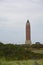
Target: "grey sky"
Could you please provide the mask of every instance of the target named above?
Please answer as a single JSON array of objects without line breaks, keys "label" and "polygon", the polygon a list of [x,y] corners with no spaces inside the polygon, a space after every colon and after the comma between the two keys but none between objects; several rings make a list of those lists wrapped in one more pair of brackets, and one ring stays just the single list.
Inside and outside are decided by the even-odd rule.
[{"label": "grey sky", "polygon": [[17,43],[24,43],[25,41],[25,27],[27,19],[29,19],[31,26],[31,39],[33,43],[37,41],[41,41],[39,42],[43,43],[43,0],[0,0],[0,41],[3,42],[8,43],[6,42]]}]

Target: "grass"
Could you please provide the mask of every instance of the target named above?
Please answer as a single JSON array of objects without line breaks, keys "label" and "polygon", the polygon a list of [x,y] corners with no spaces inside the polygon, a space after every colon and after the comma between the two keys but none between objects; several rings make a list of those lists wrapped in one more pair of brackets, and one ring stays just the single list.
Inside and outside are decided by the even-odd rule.
[{"label": "grass", "polygon": [[32,52],[38,53],[42,54],[40,53],[43,53],[43,49],[33,49]]},{"label": "grass", "polygon": [[43,65],[43,59],[37,60],[24,60],[20,61],[22,60],[18,61],[20,60],[16,61],[7,61],[0,59],[0,65]]},{"label": "grass", "polygon": [[[40,53],[39,55],[41,54],[43,54],[43,48],[40,49],[36,49],[36,48],[29,48],[29,52],[27,46],[26,48],[25,47],[14,46],[14,45],[6,45],[5,47],[2,45],[2,47],[0,46],[0,49],[2,49],[0,50],[0,56],[1,58],[0,58],[0,65],[43,65],[43,59],[39,59],[39,60],[37,60],[35,59],[35,60],[32,60],[33,59],[33,57],[35,57],[35,55],[36,53]],[[25,57],[25,58],[28,58],[29,55],[29,57],[32,56],[34,54],[34,55],[31,60],[15,60],[15,61],[13,60],[11,61],[11,59],[13,59],[13,57],[15,57],[18,58],[18,56],[20,56],[20,59],[22,58],[22,56],[24,56],[23,59]],[[7,58],[10,59],[9,61],[4,58]],[[37,56],[37,57],[40,57],[40,56]],[[21,53],[20,51],[22,51]],[[21,57],[20,55],[22,55]],[[42,55],[41,57],[43,57]],[[3,48],[4,48],[4,51]],[[33,52],[30,51],[33,51]],[[9,53],[7,54],[7,53]],[[24,55],[24,54],[26,54]],[[8,55],[6,56],[6,55]],[[11,56],[11,55],[13,55]],[[24,48],[25,48],[25,49]],[[13,51],[13,52],[12,51]],[[16,52],[15,51],[16,51]],[[24,51],[25,51],[25,52]],[[34,53],[33,53],[34,52]],[[35,53],[35,54],[34,53]],[[15,54],[15,55],[14,54]],[[3,56],[3,57],[2,56]],[[10,56],[10,57],[9,57]]]},{"label": "grass", "polygon": [[28,49],[35,53],[38,53],[43,54],[43,48],[38,49],[34,48],[30,48]]}]

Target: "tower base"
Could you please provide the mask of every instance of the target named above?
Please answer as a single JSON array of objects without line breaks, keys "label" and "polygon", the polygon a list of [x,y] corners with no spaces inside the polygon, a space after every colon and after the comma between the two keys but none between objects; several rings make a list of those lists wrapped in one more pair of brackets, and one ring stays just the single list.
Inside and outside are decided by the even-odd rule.
[{"label": "tower base", "polygon": [[26,40],[25,43],[26,44],[27,44],[31,45],[31,41],[30,40]]}]

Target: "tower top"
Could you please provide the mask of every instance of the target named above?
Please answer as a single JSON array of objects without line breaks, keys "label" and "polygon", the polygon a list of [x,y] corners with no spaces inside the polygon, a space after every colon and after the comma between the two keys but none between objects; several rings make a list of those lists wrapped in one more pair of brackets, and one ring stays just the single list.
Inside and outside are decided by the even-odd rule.
[{"label": "tower top", "polygon": [[29,20],[27,20],[27,23],[29,23]]}]

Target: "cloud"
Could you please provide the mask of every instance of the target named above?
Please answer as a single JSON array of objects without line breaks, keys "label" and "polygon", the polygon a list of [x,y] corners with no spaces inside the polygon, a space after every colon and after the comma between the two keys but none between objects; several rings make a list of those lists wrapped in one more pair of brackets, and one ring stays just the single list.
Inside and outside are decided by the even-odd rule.
[{"label": "cloud", "polygon": [[43,0],[30,0],[34,3],[41,4],[43,4]]},{"label": "cloud", "polygon": [[[7,37],[6,41],[7,39],[11,41],[13,41],[16,40],[16,43],[18,40],[21,42],[24,40],[25,41],[25,25],[26,25],[26,22],[28,18],[30,20],[30,23],[31,23],[31,30],[32,32],[31,33],[32,34],[32,42],[34,40],[36,41],[39,38],[40,40],[39,35],[40,35],[40,38],[42,35],[40,35],[41,32],[39,33],[38,29],[39,30],[39,28],[40,28],[41,31],[43,32],[42,30],[42,27],[43,27],[43,4],[41,4],[41,2],[43,3],[43,1],[40,0],[2,0],[2,2],[0,1],[0,31],[1,31],[0,35],[2,35],[1,41],[3,39],[3,41],[5,41],[5,39],[3,39],[5,34],[5,35],[5,38]],[[36,30],[38,33],[37,33],[37,37],[36,36]],[[42,26],[42,27],[39,27],[39,26]],[[8,36],[9,36],[9,39],[8,39]],[[2,33],[4,31],[4,33]],[[5,35],[7,33],[7,35]],[[40,22],[40,21],[42,21]],[[5,31],[7,31],[5,32]],[[19,34],[21,34],[19,35]],[[9,35],[7,36],[7,35]],[[12,36],[10,37],[10,36]],[[20,37],[18,38],[18,37]],[[38,34],[39,33],[39,34]],[[16,35],[17,35],[17,36]],[[1,36],[0,36],[1,37]],[[15,36],[15,37],[14,36]],[[43,38],[43,37],[42,37]],[[16,39],[17,39],[17,40]]]},{"label": "cloud", "polygon": [[26,3],[24,4],[28,3],[32,3],[43,4],[43,0],[21,0],[23,1],[19,0],[0,0],[0,2],[7,3]]}]

